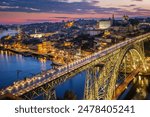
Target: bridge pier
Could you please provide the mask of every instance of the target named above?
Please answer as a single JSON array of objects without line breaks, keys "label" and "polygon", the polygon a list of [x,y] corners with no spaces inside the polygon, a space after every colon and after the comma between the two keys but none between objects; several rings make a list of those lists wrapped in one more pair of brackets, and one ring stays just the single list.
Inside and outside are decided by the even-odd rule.
[{"label": "bridge pier", "polygon": [[56,100],[56,93],[54,87],[53,89],[49,89],[45,92],[44,92],[43,96],[44,100]]},{"label": "bridge pier", "polygon": [[98,81],[100,73],[101,67],[103,65],[96,65],[98,66],[94,66],[86,70],[86,75],[85,86],[84,95],[84,99],[88,100],[93,99],[95,99],[97,97],[98,93]]}]

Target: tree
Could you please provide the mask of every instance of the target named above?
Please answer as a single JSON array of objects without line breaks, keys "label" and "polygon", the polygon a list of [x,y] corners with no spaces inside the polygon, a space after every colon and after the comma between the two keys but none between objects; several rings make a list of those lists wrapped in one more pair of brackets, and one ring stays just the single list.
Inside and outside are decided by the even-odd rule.
[{"label": "tree", "polygon": [[130,24],[134,26],[135,26],[139,24],[139,20],[137,19],[129,19]]},{"label": "tree", "polygon": [[73,91],[67,90],[64,95],[64,99],[67,100],[75,100],[76,98],[76,96]]}]

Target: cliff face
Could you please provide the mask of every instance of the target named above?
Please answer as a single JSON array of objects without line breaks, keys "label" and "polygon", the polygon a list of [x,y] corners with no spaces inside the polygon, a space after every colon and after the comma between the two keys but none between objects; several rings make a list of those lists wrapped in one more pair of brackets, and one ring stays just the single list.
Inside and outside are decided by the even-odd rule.
[{"label": "cliff face", "polygon": [[150,57],[150,40],[149,40],[144,43],[145,55]]}]

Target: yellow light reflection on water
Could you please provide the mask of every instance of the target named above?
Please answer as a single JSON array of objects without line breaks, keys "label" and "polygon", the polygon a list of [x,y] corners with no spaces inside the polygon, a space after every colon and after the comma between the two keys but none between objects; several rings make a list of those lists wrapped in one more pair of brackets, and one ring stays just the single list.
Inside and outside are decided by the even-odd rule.
[{"label": "yellow light reflection on water", "polygon": [[46,70],[46,64],[45,64],[47,60],[46,57],[42,57],[44,58],[38,58],[38,59],[41,63],[41,68],[42,70]]}]

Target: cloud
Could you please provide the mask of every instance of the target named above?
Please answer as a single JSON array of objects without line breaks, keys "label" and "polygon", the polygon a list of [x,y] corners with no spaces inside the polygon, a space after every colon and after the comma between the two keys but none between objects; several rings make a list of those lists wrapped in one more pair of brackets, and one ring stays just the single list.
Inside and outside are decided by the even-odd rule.
[{"label": "cloud", "polygon": [[[96,6],[94,5],[100,2],[97,0],[4,0],[4,2],[9,4],[8,7],[5,7],[0,1],[0,5],[4,7],[0,7],[0,11],[9,11],[14,12],[12,11],[19,12],[41,12],[58,13],[79,13],[77,14],[84,13],[103,13],[114,10],[115,11],[119,9],[117,8],[104,8],[100,6]],[[14,8],[17,6],[19,6],[19,8]]]},{"label": "cloud", "polygon": [[130,4],[132,5],[121,5],[121,7],[135,7],[137,5],[134,4]]},{"label": "cloud", "polygon": [[142,2],[144,0],[131,0],[134,1]]},{"label": "cloud", "polygon": [[52,18],[57,18],[60,19],[58,18],[63,19],[67,19],[71,17],[49,17]]},{"label": "cloud", "polygon": [[3,12],[4,9],[4,11],[8,9],[11,10],[16,10],[14,11],[19,10],[21,9],[24,10],[36,11],[40,11],[40,9],[32,8],[26,7],[12,6],[0,6],[0,8]]},{"label": "cloud", "polygon": [[40,11],[40,9],[33,8],[25,7],[24,8],[24,9],[34,11]]},{"label": "cloud", "polygon": [[150,10],[148,9],[146,9],[138,7],[139,8],[135,8],[133,9],[140,13],[143,12],[145,12],[150,13]]},{"label": "cloud", "polygon": [[9,5],[9,3],[3,2],[2,3],[2,4],[7,5]]},{"label": "cloud", "polygon": [[49,22],[51,20],[49,19],[27,19],[26,22]]},{"label": "cloud", "polygon": [[50,17],[50,18],[36,19],[26,19],[26,22],[31,22],[29,23],[34,22],[59,22],[64,20],[65,21],[76,19],[77,18],[65,17]]},{"label": "cloud", "polygon": [[[133,8],[138,7],[140,6],[144,8],[146,8],[148,4],[143,0],[127,0],[122,2],[118,0],[110,0],[113,2],[109,2],[109,0],[4,0],[0,1],[0,11],[15,12],[21,12],[42,13],[46,13],[65,14],[93,14],[101,15],[103,14],[108,15],[113,13],[118,14],[124,14],[130,13],[128,14],[133,14],[139,9],[135,9]],[[139,12],[141,14],[146,12],[148,12],[143,10]],[[144,1],[142,2],[132,2],[134,1]],[[138,13],[136,14],[139,15]],[[120,3],[122,4],[119,4]]]},{"label": "cloud", "polygon": [[127,10],[124,9],[123,11],[123,9],[117,12],[116,15],[122,16],[122,15],[126,14],[130,16],[148,16],[148,15],[150,12],[150,10],[148,9],[146,9],[138,7],[137,8],[133,8],[133,11]]}]

